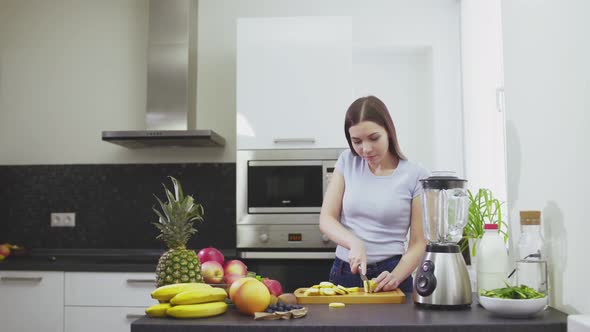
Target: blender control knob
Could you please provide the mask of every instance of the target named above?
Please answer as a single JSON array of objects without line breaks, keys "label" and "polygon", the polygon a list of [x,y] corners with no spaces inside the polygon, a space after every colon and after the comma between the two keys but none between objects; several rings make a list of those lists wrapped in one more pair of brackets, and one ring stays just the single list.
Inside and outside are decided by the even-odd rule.
[{"label": "blender control knob", "polygon": [[424,261],[422,265],[422,271],[424,272],[428,272],[430,271],[431,273],[434,272],[434,264],[430,261],[426,260],[428,261]]},{"label": "blender control knob", "polygon": [[327,243],[331,241],[330,240],[325,234],[322,234],[321,239],[323,243]]},{"label": "blender control knob", "polygon": [[268,234],[264,233],[261,233],[259,237],[260,241],[264,243],[268,242],[269,238]]},{"label": "blender control knob", "polygon": [[423,288],[425,288],[428,284],[428,279],[426,277],[422,276],[418,279],[418,287]]}]

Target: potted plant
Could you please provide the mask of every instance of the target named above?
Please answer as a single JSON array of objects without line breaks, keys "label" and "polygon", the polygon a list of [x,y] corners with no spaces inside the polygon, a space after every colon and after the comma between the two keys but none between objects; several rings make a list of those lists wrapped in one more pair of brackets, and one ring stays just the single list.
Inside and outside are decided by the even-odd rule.
[{"label": "potted plant", "polygon": [[468,189],[468,193],[470,204],[468,221],[463,231],[463,240],[461,244],[461,251],[466,250],[468,246],[471,247],[471,258],[475,257],[476,253],[476,247],[477,241],[483,237],[485,224],[498,224],[498,232],[503,234],[505,243],[508,239],[508,226],[503,219],[502,208],[504,203],[494,197],[491,190],[484,188],[480,188],[475,195]]}]

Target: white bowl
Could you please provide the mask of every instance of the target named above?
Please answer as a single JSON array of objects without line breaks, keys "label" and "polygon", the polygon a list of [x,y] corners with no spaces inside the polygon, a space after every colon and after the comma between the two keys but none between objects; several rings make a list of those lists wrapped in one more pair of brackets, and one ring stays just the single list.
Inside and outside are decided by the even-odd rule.
[{"label": "white bowl", "polygon": [[532,316],[545,309],[547,302],[547,296],[535,299],[506,299],[481,296],[479,298],[480,304],[487,310],[499,316],[519,318],[524,318]]}]

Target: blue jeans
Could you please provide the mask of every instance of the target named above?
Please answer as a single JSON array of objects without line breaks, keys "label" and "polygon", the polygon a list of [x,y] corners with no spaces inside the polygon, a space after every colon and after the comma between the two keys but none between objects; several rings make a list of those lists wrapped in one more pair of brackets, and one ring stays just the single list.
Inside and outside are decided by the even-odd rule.
[{"label": "blue jeans", "polygon": [[[359,274],[352,274],[349,263],[348,263],[336,257],[330,272],[329,280],[336,285],[341,285],[347,287],[363,287],[363,284]],[[367,271],[366,275],[369,279],[376,278],[381,272],[386,271],[391,272],[397,265],[401,259],[401,255],[398,255],[379,262],[371,264],[367,264]],[[398,286],[404,293],[413,293],[413,279],[411,275]]]}]

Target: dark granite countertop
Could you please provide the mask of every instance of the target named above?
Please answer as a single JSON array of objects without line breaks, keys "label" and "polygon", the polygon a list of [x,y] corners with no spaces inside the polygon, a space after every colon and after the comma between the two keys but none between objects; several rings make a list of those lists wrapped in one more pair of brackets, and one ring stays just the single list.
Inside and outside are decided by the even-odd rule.
[{"label": "dark granite countertop", "polygon": [[[24,256],[10,256],[4,261],[0,262],[0,270],[35,271],[73,271],[96,272],[154,272],[159,258],[164,251],[156,249],[34,249]],[[235,249],[220,249],[227,259],[231,259],[237,255]]]},{"label": "dark granite countertop", "polygon": [[492,331],[505,332],[523,331],[540,332],[567,331],[567,315],[551,307],[530,319],[511,319],[496,317],[475,302],[469,308],[462,310],[435,310],[418,308],[411,300],[409,293],[405,304],[351,304],[339,309],[330,309],[327,304],[308,305],[308,314],[300,319],[267,321],[255,320],[251,317],[239,314],[232,305],[224,315],[208,318],[183,320],[170,318],[141,318],[132,323],[130,332],[191,332],[204,331],[211,332],[250,331],[262,332],[267,331],[343,332],[356,331],[435,331],[439,332],[452,331],[467,331],[481,332]]}]

